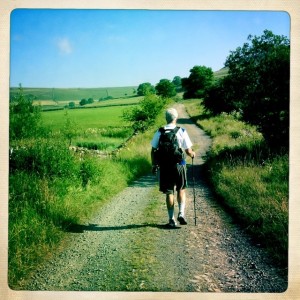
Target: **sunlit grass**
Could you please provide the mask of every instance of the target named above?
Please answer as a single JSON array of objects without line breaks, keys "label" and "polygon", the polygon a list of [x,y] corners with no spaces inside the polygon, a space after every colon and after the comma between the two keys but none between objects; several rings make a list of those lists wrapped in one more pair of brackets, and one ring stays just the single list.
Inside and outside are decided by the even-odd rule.
[{"label": "sunlit grass", "polygon": [[253,236],[269,249],[271,254],[280,264],[287,265],[288,240],[288,232],[289,158],[287,154],[280,155],[274,154],[266,146],[262,135],[252,126],[245,124],[234,114],[223,114],[214,117],[207,115],[203,117],[204,110],[200,100],[191,100],[186,103],[189,114],[194,117],[198,125],[212,137],[212,145],[207,164],[207,168],[211,182],[215,191],[222,201],[232,212],[244,228],[251,232]]},{"label": "sunlit grass", "polygon": [[42,112],[42,119],[44,126],[49,127],[55,132],[61,130],[64,126],[66,122],[66,112],[68,117],[74,124],[74,126],[81,130],[86,130],[89,128],[95,128],[99,129],[109,127],[113,127],[128,126],[121,117],[124,109],[122,106],[110,106],[112,107],[90,108],[82,109],[51,111]]},{"label": "sunlit grass", "polygon": [[[120,151],[103,158],[96,157],[92,154],[79,154],[70,152],[66,143],[57,134],[46,138],[23,140],[20,144],[12,143],[14,150],[11,158],[9,216],[9,284],[12,289],[20,288],[31,272],[45,259],[55,253],[63,240],[65,230],[74,224],[80,224],[90,218],[104,203],[138,177],[151,171],[150,154],[150,141],[154,132],[160,123],[147,132],[134,135]],[[130,126],[120,126],[121,120],[118,116],[101,126],[92,126],[95,120],[89,121],[85,128],[73,141],[82,138],[86,143],[89,138],[91,143],[106,142],[116,146],[128,138],[133,132]],[[118,111],[115,107],[113,110],[103,110],[95,109],[96,113]],[[57,113],[57,118],[64,119],[64,115]],[[101,117],[94,115],[103,120],[105,116]]]}]

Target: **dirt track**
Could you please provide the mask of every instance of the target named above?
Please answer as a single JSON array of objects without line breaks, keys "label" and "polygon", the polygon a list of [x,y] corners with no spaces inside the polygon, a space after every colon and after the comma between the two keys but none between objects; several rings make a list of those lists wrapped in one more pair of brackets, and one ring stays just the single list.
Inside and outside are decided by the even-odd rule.
[{"label": "dirt track", "polygon": [[[163,195],[158,193],[156,178],[151,175],[142,177],[115,197],[87,224],[78,225],[70,232],[71,242],[68,248],[59,254],[50,262],[38,270],[24,289],[30,290],[135,291],[236,292],[283,292],[287,287],[287,279],[283,272],[272,265],[263,249],[253,243],[223,210],[213,198],[203,178],[201,167],[203,163],[202,155],[208,150],[211,141],[200,129],[191,122],[182,105],[177,105],[180,119],[178,124],[186,128],[194,145],[197,155],[194,162],[197,226],[194,225],[193,194],[191,175],[191,165],[188,165],[189,183],[186,212],[189,224],[176,229],[165,229],[164,225],[168,219]],[[176,206],[175,215],[179,211]]]}]

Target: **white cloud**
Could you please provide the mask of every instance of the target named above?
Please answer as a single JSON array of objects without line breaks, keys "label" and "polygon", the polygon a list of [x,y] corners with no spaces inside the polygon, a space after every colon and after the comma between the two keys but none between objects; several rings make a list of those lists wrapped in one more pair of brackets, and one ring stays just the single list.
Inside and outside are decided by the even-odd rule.
[{"label": "white cloud", "polygon": [[59,49],[60,53],[64,54],[68,54],[72,53],[73,49],[71,44],[68,38],[61,38],[57,40],[57,45]]}]

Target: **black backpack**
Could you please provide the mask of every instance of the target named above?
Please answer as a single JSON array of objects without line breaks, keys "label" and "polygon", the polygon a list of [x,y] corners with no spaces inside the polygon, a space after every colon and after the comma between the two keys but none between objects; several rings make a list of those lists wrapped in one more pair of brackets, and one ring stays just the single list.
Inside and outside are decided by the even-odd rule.
[{"label": "black backpack", "polygon": [[184,155],[182,150],[179,146],[178,141],[176,134],[180,128],[181,127],[176,127],[173,129],[164,129],[163,127],[159,129],[161,133],[159,141],[158,148],[156,152],[156,156],[158,164],[161,165],[172,165],[176,164],[180,162],[184,159]]}]

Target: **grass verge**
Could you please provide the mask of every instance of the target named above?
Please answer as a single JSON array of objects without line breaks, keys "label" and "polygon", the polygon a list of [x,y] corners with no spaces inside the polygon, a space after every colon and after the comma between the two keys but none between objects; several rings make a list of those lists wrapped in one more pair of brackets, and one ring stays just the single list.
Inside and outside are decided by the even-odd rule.
[{"label": "grass verge", "polygon": [[114,156],[102,159],[88,154],[83,157],[69,151],[65,142],[61,142],[57,139],[24,140],[18,144],[19,148],[11,154],[10,163],[9,235],[9,256],[8,279],[10,289],[20,289],[40,263],[49,258],[63,247],[65,242],[65,228],[74,224],[85,222],[107,201],[135,179],[151,170],[150,155],[150,141],[155,129],[160,126],[162,119],[157,119],[158,124],[147,132],[138,134],[126,143],[126,147]]},{"label": "grass verge", "polygon": [[200,100],[195,99],[184,102],[188,111],[198,125],[213,138],[212,147],[206,165],[211,184],[219,199],[235,216],[239,222],[253,237],[259,243],[266,247],[275,261],[284,267],[287,267],[288,253],[288,232],[289,158],[287,153],[276,154],[266,147],[262,136],[255,128],[244,123],[234,114],[223,114],[213,117],[206,114]]}]

